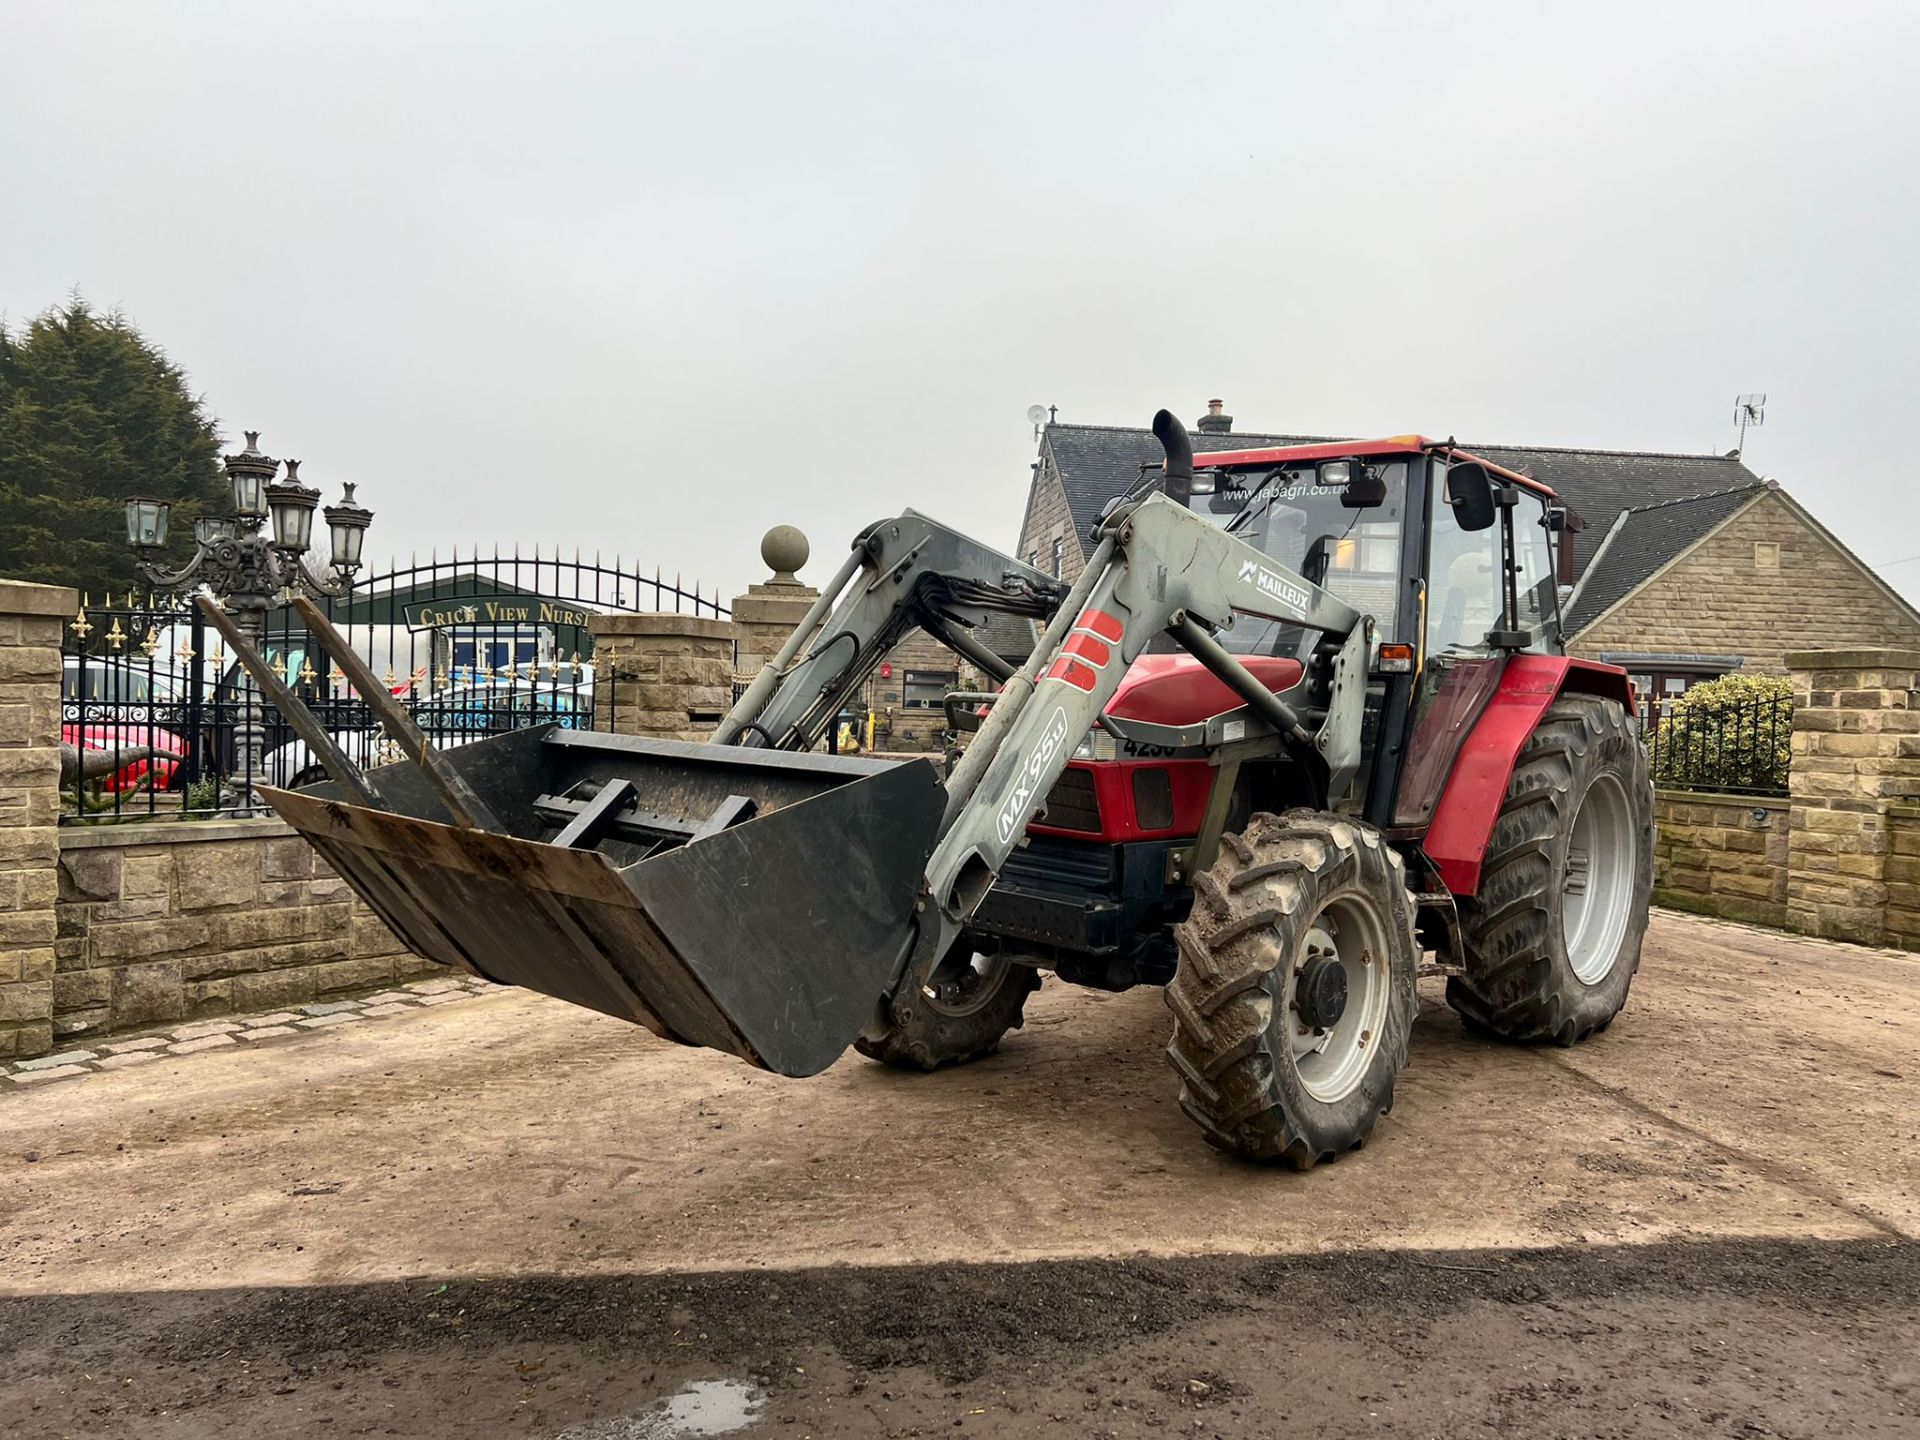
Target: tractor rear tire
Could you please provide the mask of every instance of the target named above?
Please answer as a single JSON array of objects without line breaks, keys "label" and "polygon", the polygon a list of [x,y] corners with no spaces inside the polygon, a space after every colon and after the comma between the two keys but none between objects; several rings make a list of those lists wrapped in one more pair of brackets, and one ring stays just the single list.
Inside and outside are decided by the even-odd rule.
[{"label": "tractor rear tire", "polygon": [[923,990],[908,1005],[896,1008],[886,1031],[876,1039],[857,1038],[853,1046],[861,1055],[895,1068],[926,1072],[979,1059],[995,1051],[1008,1030],[1023,1027],[1025,1002],[1041,983],[1039,971],[1003,956],[976,957],[968,940],[961,940],[936,974],[936,995]]},{"label": "tractor rear tire", "polygon": [[1391,1104],[1417,1010],[1415,912],[1400,856],[1369,826],[1337,816],[1304,810],[1252,816],[1244,832],[1223,836],[1220,857],[1196,879],[1193,912],[1175,931],[1180,961],[1166,998],[1176,1020],[1167,1058],[1183,1081],[1179,1103],[1216,1148],[1244,1158],[1305,1169],[1363,1145]]},{"label": "tractor rear tire", "polygon": [[1520,751],[1483,863],[1479,894],[1458,904],[1464,946],[1463,975],[1448,980],[1447,999],[1471,1030],[1516,1042],[1553,1042],[1567,1047],[1606,1027],[1626,1003],[1648,923],[1653,857],[1652,789],[1646,751],[1621,704],[1594,696],[1562,695],[1548,710]]}]

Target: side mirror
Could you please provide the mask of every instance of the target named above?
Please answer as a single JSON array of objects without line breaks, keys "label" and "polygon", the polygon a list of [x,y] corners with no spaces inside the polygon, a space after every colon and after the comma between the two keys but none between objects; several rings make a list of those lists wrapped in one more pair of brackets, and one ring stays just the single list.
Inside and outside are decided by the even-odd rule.
[{"label": "side mirror", "polygon": [[1473,461],[1460,461],[1449,465],[1446,478],[1448,503],[1453,507],[1456,522],[1463,531],[1474,532],[1486,530],[1493,525],[1496,517],[1492,477],[1483,464]]}]

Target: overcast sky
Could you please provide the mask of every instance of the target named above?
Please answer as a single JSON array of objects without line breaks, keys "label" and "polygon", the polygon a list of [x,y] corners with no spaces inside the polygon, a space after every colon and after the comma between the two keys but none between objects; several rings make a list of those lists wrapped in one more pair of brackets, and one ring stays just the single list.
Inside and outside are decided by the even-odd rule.
[{"label": "overcast sky", "polygon": [[[1162,403],[1191,419],[1217,394],[1244,428],[1686,451],[1728,450],[1735,393],[1766,390],[1773,403],[1746,452],[1875,564],[1920,555],[1912,417],[1920,384],[1920,100],[1920,4],[1269,3],[1187,9],[1167,4],[213,4],[0,0],[0,308],[16,324],[73,291],[125,311],[187,369],[230,439],[249,426],[333,497],[348,478],[377,513],[369,555],[475,540],[597,546],[733,591],[760,575],[757,537],[778,520],[808,532],[822,580],[858,526],[909,504],[1011,547],[1034,455],[1027,406],[1057,404],[1063,421],[1143,424]],[[1920,596],[1920,561],[1888,576]]]}]

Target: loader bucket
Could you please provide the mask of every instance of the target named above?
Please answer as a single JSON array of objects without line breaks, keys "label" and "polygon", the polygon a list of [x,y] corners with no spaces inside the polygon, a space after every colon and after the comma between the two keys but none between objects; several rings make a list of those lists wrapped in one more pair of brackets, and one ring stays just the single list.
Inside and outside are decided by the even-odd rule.
[{"label": "loader bucket", "polygon": [[894,983],[913,938],[915,902],[942,812],[944,793],[931,765],[634,738],[549,728],[522,730],[438,753],[499,828],[456,826],[427,776],[409,761],[367,773],[384,809],[354,804],[333,784],[262,793],[416,954],[632,1021],[676,1042],[726,1051],[777,1074],[808,1075],[826,1068],[850,1045]]}]

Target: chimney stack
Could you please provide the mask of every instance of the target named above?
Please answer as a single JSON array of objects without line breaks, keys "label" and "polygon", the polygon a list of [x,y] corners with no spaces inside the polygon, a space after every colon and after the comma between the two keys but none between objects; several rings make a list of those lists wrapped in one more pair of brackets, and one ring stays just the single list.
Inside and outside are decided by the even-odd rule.
[{"label": "chimney stack", "polygon": [[1200,418],[1197,423],[1197,428],[1201,433],[1216,434],[1225,434],[1231,431],[1233,416],[1223,413],[1223,400],[1215,398],[1208,402],[1208,413]]}]

